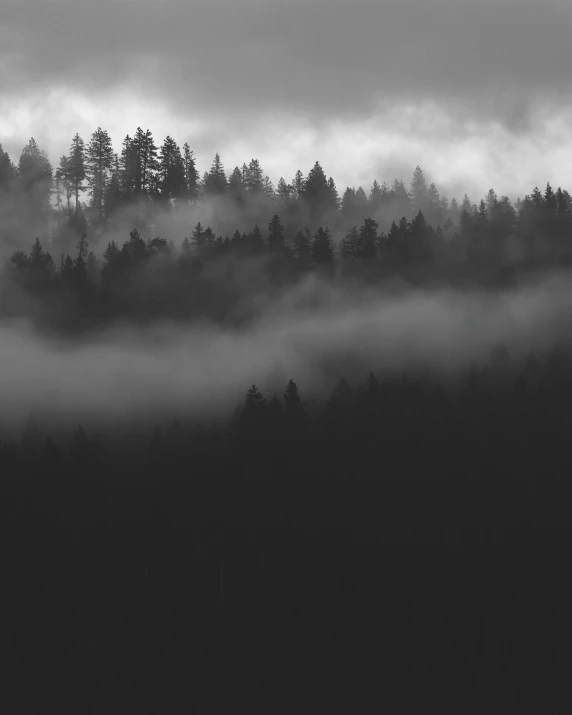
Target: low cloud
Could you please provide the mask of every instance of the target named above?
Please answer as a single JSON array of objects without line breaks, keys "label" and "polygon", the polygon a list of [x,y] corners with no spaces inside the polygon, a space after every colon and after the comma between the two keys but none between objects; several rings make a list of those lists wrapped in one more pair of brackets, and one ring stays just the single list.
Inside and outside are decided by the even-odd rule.
[{"label": "low cloud", "polygon": [[26,322],[4,321],[0,326],[0,397],[4,415],[10,415],[8,429],[18,431],[31,414],[52,425],[106,425],[108,429],[132,419],[148,418],[149,424],[184,414],[227,418],[253,382],[270,397],[275,392],[281,396],[288,379],[293,378],[306,398],[322,399],[342,374],[355,383],[363,381],[371,369],[379,375],[429,367],[435,375],[454,376],[475,362],[486,362],[493,346],[503,341],[516,361],[524,359],[532,349],[540,354],[569,336],[572,299],[569,276],[561,274],[495,296],[482,291],[412,290],[396,283],[375,291],[336,287],[313,276],[275,299],[259,303],[259,317],[239,330],[199,322],[191,324],[160,322],[146,329],[123,323],[83,340],[40,337]]}]

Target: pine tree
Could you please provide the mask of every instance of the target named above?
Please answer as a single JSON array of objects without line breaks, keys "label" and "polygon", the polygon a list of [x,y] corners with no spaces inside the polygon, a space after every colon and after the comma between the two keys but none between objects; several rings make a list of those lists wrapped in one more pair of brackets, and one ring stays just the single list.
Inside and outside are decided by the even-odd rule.
[{"label": "pine tree", "polygon": [[2,144],[0,144],[0,194],[10,192],[14,187],[16,179],[16,170],[7,152],[3,150]]},{"label": "pine tree", "polygon": [[246,396],[241,414],[239,423],[242,431],[245,436],[257,436],[260,429],[267,415],[267,402],[256,386],[252,385]]},{"label": "pine tree", "polygon": [[205,235],[205,231],[203,227],[199,221],[192,232],[192,242],[196,253],[201,253],[204,249],[207,243]]},{"label": "pine tree", "polygon": [[377,231],[379,225],[372,218],[367,218],[359,230],[359,239],[356,246],[357,250],[356,254],[358,258],[366,259],[368,260],[376,257],[378,236]]},{"label": "pine tree", "polygon": [[18,165],[18,185],[21,192],[27,196],[29,210],[28,214],[32,222],[45,221],[49,212],[49,204],[51,195],[53,174],[51,165],[46,153],[40,148],[32,137],[22,151]]},{"label": "pine tree", "polygon": [[185,178],[185,185],[186,185],[188,201],[191,205],[197,202],[199,190],[199,182],[200,178],[199,173],[196,168],[196,164],[194,156],[193,157],[194,152],[190,150],[188,143],[185,143],[183,147],[183,158]]},{"label": "pine tree", "polygon": [[292,439],[298,438],[303,430],[306,417],[305,408],[300,396],[296,383],[291,378],[287,385],[285,393],[283,396],[284,400],[284,416],[286,427],[286,437]]},{"label": "pine tree", "polygon": [[280,218],[277,214],[274,214],[268,226],[268,243],[271,252],[279,253],[284,252],[285,244],[284,228],[281,223]]},{"label": "pine tree", "polygon": [[306,180],[299,169],[296,173],[292,183],[294,198],[298,199],[302,199],[304,196],[305,186]]},{"label": "pine tree", "polygon": [[105,188],[103,200],[104,212],[107,217],[111,216],[121,205],[123,194],[121,186],[121,180],[118,157],[115,155],[113,171],[111,178],[108,184]]},{"label": "pine tree", "polygon": [[357,258],[359,237],[359,232],[355,224],[345,235],[340,244],[340,252],[341,258],[345,261],[352,262]]},{"label": "pine tree", "polygon": [[107,245],[105,252],[104,251],[103,263],[101,271],[102,279],[104,283],[108,283],[116,274],[119,268],[120,256],[120,250],[115,241],[110,241]]},{"label": "pine tree", "polygon": [[371,216],[375,216],[382,206],[384,197],[382,190],[377,180],[374,180],[368,199],[368,206],[369,212]]},{"label": "pine tree", "polygon": [[250,245],[252,253],[257,253],[261,252],[264,247],[264,240],[261,231],[257,223],[250,234]]},{"label": "pine tree", "polygon": [[133,200],[138,194],[141,183],[139,155],[138,149],[132,138],[127,134],[123,141],[122,146],[120,162],[120,181],[122,198],[129,202]]},{"label": "pine tree", "polygon": [[311,254],[311,234],[309,229],[304,230],[300,229],[295,236],[293,249],[295,258],[301,263],[305,264],[309,261]]},{"label": "pine tree", "polygon": [[245,194],[243,175],[241,169],[237,166],[233,171],[229,178],[228,185],[228,194],[240,205],[244,204]]},{"label": "pine tree", "polygon": [[244,185],[247,191],[249,191],[254,194],[259,194],[263,193],[264,185],[264,175],[258,159],[252,159],[247,168],[246,172],[243,176]]},{"label": "pine tree", "polygon": [[167,136],[160,150],[160,155],[157,167],[158,169],[158,176],[161,198],[166,202],[175,201],[175,205],[182,203],[188,195],[185,172],[185,165],[178,146],[174,140],[169,136]]},{"label": "pine tree", "polygon": [[347,225],[356,221],[356,193],[354,188],[350,187],[346,187],[341,202],[341,213],[342,221]]},{"label": "pine tree", "polygon": [[428,197],[428,189],[426,180],[423,171],[418,165],[414,172],[411,184],[411,197],[412,207],[416,212],[420,210],[425,211],[427,207]]},{"label": "pine tree", "polygon": [[568,203],[564,194],[564,193],[559,186],[556,193],[556,206],[558,214],[562,214],[567,213],[569,208]]},{"label": "pine tree", "polygon": [[145,258],[146,252],[146,245],[138,230],[135,227],[129,234],[130,237],[124,246],[125,251],[131,263],[135,265],[141,262]]},{"label": "pine tree", "polygon": [[314,235],[312,245],[312,260],[318,265],[331,265],[333,262],[333,248],[329,230],[320,226]]},{"label": "pine tree", "polygon": [[72,141],[69,158],[68,169],[68,180],[70,181],[75,197],[75,209],[76,213],[80,213],[80,208],[79,193],[85,189],[84,182],[87,176],[86,169],[86,152],[83,139],[76,133]]},{"label": "pine tree", "polygon": [[412,212],[411,200],[403,181],[395,179],[392,189],[396,212],[403,217],[407,217],[411,216]]},{"label": "pine tree", "polygon": [[45,253],[38,237],[37,236],[30,252],[28,263],[31,269],[36,270],[44,268],[51,259],[49,254]]},{"label": "pine tree", "polygon": [[72,211],[71,204],[71,200],[73,193],[73,188],[71,176],[70,158],[65,155],[61,157],[60,162],[55,174],[56,178],[63,188],[66,197],[67,215],[71,216]]},{"label": "pine tree", "polygon": [[134,154],[138,163],[136,174],[135,188],[138,195],[153,194],[153,189],[156,184],[155,175],[158,168],[158,150],[154,142],[152,134],[149,129],[143,131],[141,127],[138,127],[134,136],[132,143]]},{"label": "pine tree", "polygon": [[227,186],[227,180],[223,165],[220,158],[220,156],[217,152],[213,161],[210,171],[204,176],[204,186],[206,194],[210,196],[221,196],[226,192]]},{"label": "pine tree", "polygon": [[544,204],[547,211],[552,212],[556,212],[557,208],[557,200],[556,196],[553,191],[550,183],[547,183],[544,196]]},{"label": "pine tree", "polygon": [[104,215],[104,198],[107,185],[109,181],[109,177],[113,169],[115,156],[112,145],[111,139],[107,131],[98,127],[92,135],[86,150],[86,173],[93,210],[101,217]]},{"label": "pine tree", "polygon": [[82,234],[77,246],[78,253],[73,265],[75,284],[80,290],[87,286],[89,279],[86,260],[87,256],[88,248],[87,238],[86,233]]}]

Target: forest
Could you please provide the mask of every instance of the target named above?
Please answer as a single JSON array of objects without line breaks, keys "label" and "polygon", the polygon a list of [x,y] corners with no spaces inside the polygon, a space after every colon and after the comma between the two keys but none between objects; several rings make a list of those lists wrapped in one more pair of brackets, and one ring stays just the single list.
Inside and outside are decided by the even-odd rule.
[{"label": "forest", "polygon": [[[2,519],[10,552],[10,611],[16,624],[8,627],[3,664],[19,690],[21,711],[157,712],[162,711],[223,712],[246,701],[252,711],[363,712],[382,706],[480,712],[492,698],[508,713],[522,702],[547,707],[571,667],[572,626],[567,572],[571,484],[572,308],[549,341],[519,352],[506,340],[494,340],[485,359],[475,357],[458,373],[417,365],[333,361],[317,387],[291,374],[276,389],[264,390],[267,374],[237,388],[243,396],[234,409],[179,409],[176,414],[117,420],[112,411],[94,430],[77,420],[72,430],[32,413],[17,438],[9,435],[13,414],[4,395],[0,457]],[[219,154],[201,178],[192,149],[167,137],[161,146],[140,126],[115,154],[109,133],[98,127],[87,143],[77,134],[56,168],[32,138],[15,162],[0,148],[0,323],[26,322],[39,335],[80,345],[116,325],[214,325],[223,330],[248,331],[268,306],[298,295],[312,277],[342,297],[325,308],[335,313],[352,295],[385,296],[392,285],[400,295],[450,290],[460,297],[475,289],[495,298],[555,274],[567,284],[572,258],[571,194],[548,184],[515,201],[491,191],[478,201],[442,197],[418,165],[410,180],[339,190],[319,163],[274,186],[255,158],[227,174]],[[39,676],[30,688],[24,666],[30,658]],[[26,367],[18,387],[24,396],[28,382]],[[304,309],[315,310],[311,293]],[[210,390],[218,379],[204,376]]]}]

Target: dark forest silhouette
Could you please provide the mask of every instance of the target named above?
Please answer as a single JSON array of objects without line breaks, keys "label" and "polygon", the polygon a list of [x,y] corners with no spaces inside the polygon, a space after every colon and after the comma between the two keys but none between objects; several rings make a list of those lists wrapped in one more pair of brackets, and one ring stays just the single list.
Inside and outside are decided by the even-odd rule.
[{"label": "dark forest silhouette", "polygon": [[[517,364],[504,344],[497,345],[486,364],[475,364],[457,384],[429,376],[365,374],[359,384],[340,377],[324,400],[307,403],[293,376],[278,395],[246,385],[239,409],[214,421],[183,416],[148,428],[92,433],[80,425],[65,441],[31,417],[19,441],[0,441],[3,520],[10,549],[10,592],[7,670],[22,687],[22,712],[32,712],[46,702],[55,710],[106,712],[188,710],[220,713],[245,702],[258,712],[326,709],[400,703],[399,713],[421,703],[465,711],[469,702],[477,711],[494,697],[508,712],[520,698],[544,706],[571,667],[572,632],[566,571],[570,538],[572,341],[564,334],[552,350]],[[325,279],[374,286],[398,275],[413,285],[478,284],[496,290],[514,285],[530,271],[567,268],[572,263],[570,194],[548,184],[515,203],[491,191],[477,206],[468,199],[448,202],[416,167],[412,182],[338,191],[319,164],[274,188],[256,159],[227,175],[219,155],[201,178],[189,145],[181,150],[170,136],[157,148],[150,132],[138,128],[115,155],[108,133],[98,128],[86,145],[78,135],[56,169],[32,139],[16,164],[0,149],[0,235],[6,263],[2,279],[1,317],[30,316],[41,327],[76,335],[121,318],[147,322],[163,317],[236,324],[256,315],[234,310],[242,291],[269,295],[315,271]],[[32,692],[24,664],[31,659],[41,674]],[[260,279],[236,280],[247,264]],[[208,207],[212,221],[197,218]]]}]

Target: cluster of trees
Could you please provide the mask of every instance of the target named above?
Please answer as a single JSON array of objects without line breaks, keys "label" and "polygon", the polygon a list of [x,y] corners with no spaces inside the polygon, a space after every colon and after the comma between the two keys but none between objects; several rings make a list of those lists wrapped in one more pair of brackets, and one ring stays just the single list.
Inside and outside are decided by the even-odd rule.
[{"label": "cluster of trees", "polygon": [[465,194],[461,202],[440,195],[434,183],[429,183],[419,165],[415,170],[409,187],[397,178],[391,186],[374,181],[368,193],[361,187],[348,187],[341,194],[317,161],[305,177],[299,169],[289,183],[282,176],[275,188],[256,158],[234,169],[228,177],[218,153],[210,169],[200,177],[193,152],[187,143],[181,150],[170,135],[157,147],[151,132],[139,127],[133,136],[124,137],[120,154],[115,154],[108,132],[98,127],[87,144],[77,133],[55,171],[44,151],[31,139],[15,165],[0,145],[0,213],[3,237],[9,241],[17,225],[36,232],[44,244],[63,245],[85,233],[101,253],[105,244],[104,234],[116,231],[122,217],[144,234],[151,232],[156,216],[173,216],[208,205],[213,207],[213,230],[229,238],[238,224],[241,235],[247,227],[266,225],[277,214],[282,221],[285,243],[292,251],[305,231],[328,230],[343,260],[383,258],[386,262],[436,264],[446,255],[478,266],[540,260],[569,260],[570,218],[570,194],[559,187],[555,192],[549,183],[543,192],[536,186],[531,193],[513,204],[507,196],[498,197],[492,188],[477,205]]},{"label": "cluster of trees", "polygon": [[319,225],[313,232],[308,225],[298,229],[290,241],[281,215],[273,213],[264,233],[257,223],[249,232],[237,230],[230,236],[219,235],[199,221],[179,245],[159,236],[144,238],[139,228],[133,228],[122,245],[112,238],[99,256],[89,245],[85,221],[72,255],[62,252],[55,260],[37,237],[29,252],[15,250],[5,268],[3,311],[6,316],[22,309],[18,290],[41,297],[52,307],[52,313],[42,312],[45,319],[66,325],[72,314],[86,322],[121,316],[149,318],[161,315],[229,320],[240,290],[235,279],[244,260],[262,258],[256,269],[260,280],[248,286],[246,290],[266,292],[293,283],[312,270],[339,280],[349,277],[372,281],[398,275],[413,283],[457,283],[471,280],[499,288],[513,283],[520,273],[531,269],[570,266],[572,262],[572,217],[564,191],[553,192],[549,184],[543,196],[538,190],[524,200],[518,214],[506,197],[498,200],[492,191],[473,213],[463,209],[454,230],[449,219],[434,230],[421,210],[410,220],[393,221],[387,233],[380,231],[378,221],[366,217],[361,225],[353,224],[336,244],[328,226]]}]

